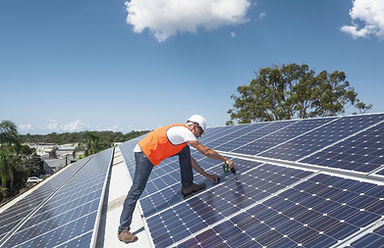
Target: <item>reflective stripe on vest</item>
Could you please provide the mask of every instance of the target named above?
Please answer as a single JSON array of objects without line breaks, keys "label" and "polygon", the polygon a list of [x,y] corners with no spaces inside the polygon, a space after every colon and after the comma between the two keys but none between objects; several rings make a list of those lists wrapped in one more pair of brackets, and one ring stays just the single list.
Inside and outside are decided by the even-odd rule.
[{"label": "reflective stripe on vest", "polygon": [[173,145],[169,140],[166,134],[167,130],[172,127],[177,126],[183,126],[189,128],[183,124],[174,124],[158,128],[151,132],[138,143],[140,147],[144,153],[153,164],[154,166],[158,165],[161,161],[178,153],[187,145],[187,142],[183,143],[179,145]]}]

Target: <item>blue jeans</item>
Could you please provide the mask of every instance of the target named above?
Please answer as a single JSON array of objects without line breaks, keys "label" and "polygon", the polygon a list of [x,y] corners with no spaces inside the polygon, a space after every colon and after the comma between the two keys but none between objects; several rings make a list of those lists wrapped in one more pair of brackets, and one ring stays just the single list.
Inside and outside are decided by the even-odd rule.
[{"label": "blue jeans", "polygon": [[[143,152],[135,152],[135,160],[136,166],[133,183],[123,205],[123,209],[120,218],[120,225],[118,229],[119,234],[123,229],[130,230],[130,224],[131,226],[133,212],[135,208],[137,201],[144,190],[150,174],[154,165],[150,161]],[[188,145],[178,153],[179,159],[182,186],[185,188],[190,187],[193,183],[193,176],[191,160],[190,149]]]}]

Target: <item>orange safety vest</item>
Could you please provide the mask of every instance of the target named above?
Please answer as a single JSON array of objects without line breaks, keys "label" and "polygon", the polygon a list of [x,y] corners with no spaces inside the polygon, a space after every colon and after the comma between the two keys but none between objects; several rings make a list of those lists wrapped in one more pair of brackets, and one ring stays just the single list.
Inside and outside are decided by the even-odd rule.
[{"label": "orange safety vest", "polygon": [[187,142],[177,145],[173,145],[168,139],[166,133],[169,128],[176,126],[184,126],[188,128],[185,124],[174,124],[158,128],[151,132],[145,137],[141,141],[137,142],[141,149],[148,158],[156,167],[161,161],[178,153],[187,145]]}]

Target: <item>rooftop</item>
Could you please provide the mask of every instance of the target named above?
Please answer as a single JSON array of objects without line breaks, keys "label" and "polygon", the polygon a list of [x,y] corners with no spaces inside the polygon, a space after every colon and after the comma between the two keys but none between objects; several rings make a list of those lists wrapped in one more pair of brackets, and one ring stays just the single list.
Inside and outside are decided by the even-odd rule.
[{"label": "rooftop", "polygon": [[9,247],[39,246],[44,247],[124,247],[211,247],[215,245],[222,247],[284,247],[295,246],[312,247],[318,245],[325,247],[361,247],[383,243],[384,239],[384,114],[365,115],[270,122],[211,128],[200,142],[235,160],[238,173],[234,176],[230,173],[224,173],[220,162],[206,158],[196,151],[190,151],[202,168],[209,173],[220,175],[221,181],[217,186],[208,182],[201,176],[195,173],[195,183],[206,182],[208,188],[185,199],[180,195],[180,176],[177,158],[167,159],[153,169],[145,190],[135,210],[131,230],[140,239],[128,245],[117,240],[117,229],[124,199],[130,187],[134,169],[133,148],[139,139],[134,139],[72,164],[39,185],[0,209],[1,225],[0,246]]}]

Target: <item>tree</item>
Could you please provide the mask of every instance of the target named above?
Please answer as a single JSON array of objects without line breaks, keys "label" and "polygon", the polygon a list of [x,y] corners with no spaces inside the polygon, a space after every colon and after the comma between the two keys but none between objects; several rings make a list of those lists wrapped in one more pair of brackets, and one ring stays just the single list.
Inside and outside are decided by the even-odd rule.
[{"label": "tree", "polygon": [[0,122],[0,145],[15,145],[17,153],[18,152],[19,152],[21,148],[21,145],[16,125],[12,122],[7,120]]},{"label": "tree", "polygon": [[79,142],[78,146],[74,149],[73,154],[74,157],[78,151],[84,151],[84,155],[87,156],[97,153],[110,147],[111,147],[111,142],[104,138],[100,137],[96,132],[92,132],[86,131],[85,134],[85,138],[81,141]]},{"label": "tree", "polygon": [[11,181],[11,188],[13,185],[13,172],[10,161],[11,160],[7,153],[3,150],[3,147],[0,147],[0,171],[1,191],[1,196],[2,194],[5,199],[7,197],[9,190],[8,186],[8,182]]},{"label": "tree", "polygon": [[[0,170],[1,190],[2,194],[6,196],[8,192],[13,190],[14,176],[13,168],[15,164],[13,163],[16,158],[14,155],[16,152],[16,155],[20,153],[21,149],[21,144],[20,144],[16,125],[10,121],[2,121],[0,124]],[[7,187],[9,183],[9,188]]]},{"label": "tree", "polygon": [[358,109],[361,114],[372,108],[372,105],[368,105],[362,102],[357,98],[357,94],[346,79],[345,72],[335,71],[331,73],[323,71],[316,75],[314,71],[309,69],[307,64],[299,65],[293,63],[287,65],[283,64],[280,68],[276,66],[261,68],[255,78],[247,85],[242,85],[237,88],[239,95],[232,95],[231,97],[235,102],[232,109],[228,110],[231,119],[226,124],[232,124],[235,120],[239,123],[249,123],[253,121],[271,121],[295,118],[305,118],[321,116],[334,116],[344,112],[347,107],[352,106]]},{"label": "tree", "polygon": [[16,195],[25,185],[26,178],[31,175],[35,175],[37,176],[43,173],[43,165],[39,156],[37,155],[35,150],[25,145],[21,145],[16,125],[10,121],[2,121],[0,124],[0,180],[1,184],[0,193],[0,201],[4,199],[8,196]]}]

